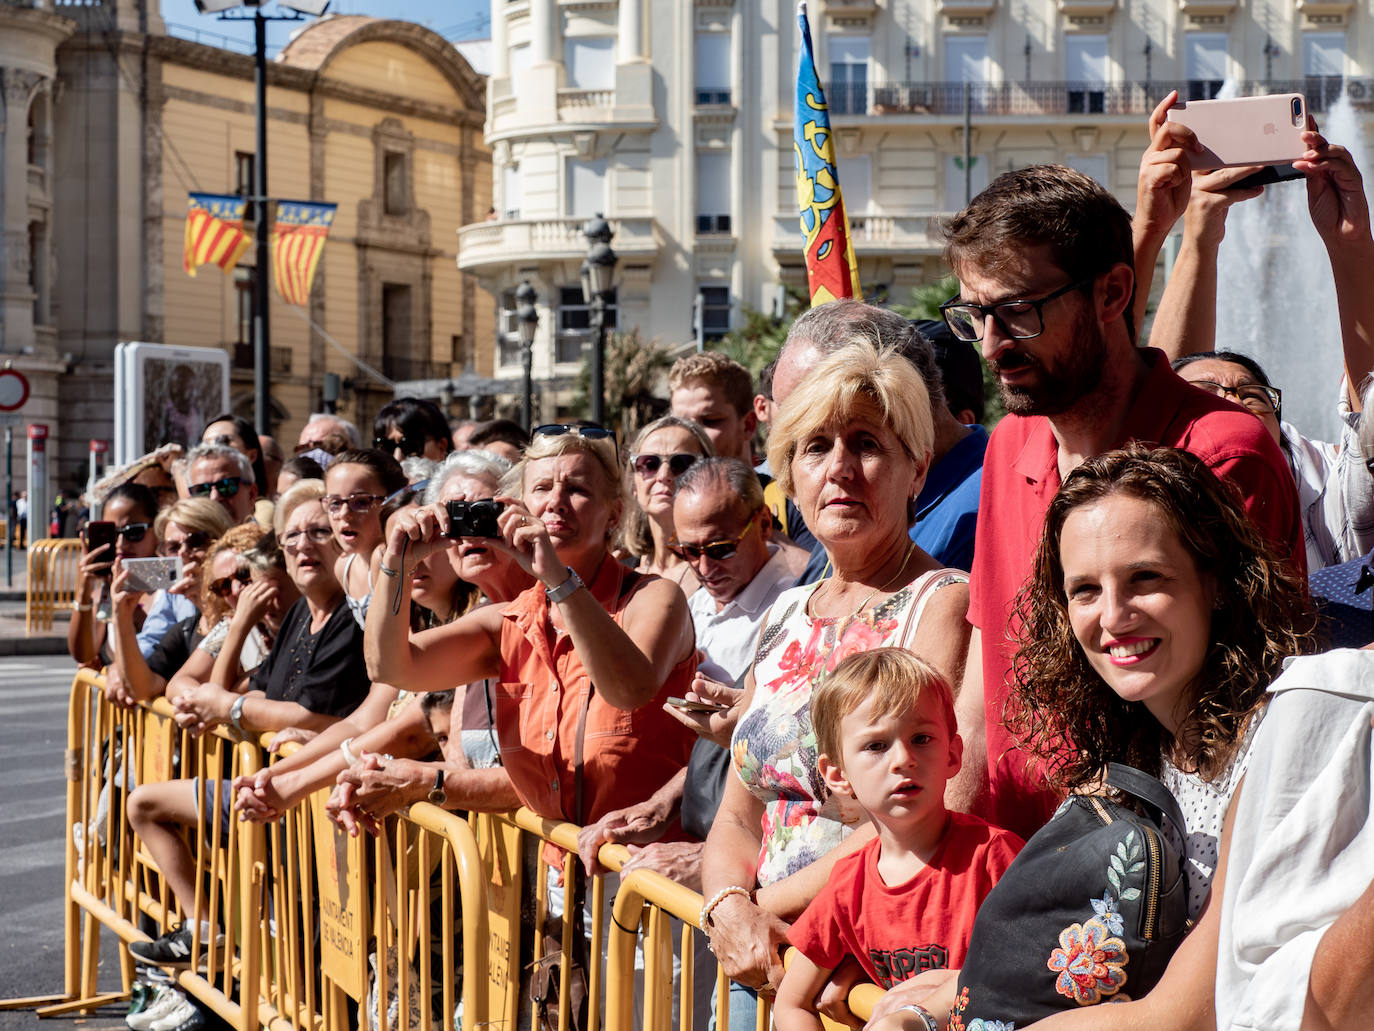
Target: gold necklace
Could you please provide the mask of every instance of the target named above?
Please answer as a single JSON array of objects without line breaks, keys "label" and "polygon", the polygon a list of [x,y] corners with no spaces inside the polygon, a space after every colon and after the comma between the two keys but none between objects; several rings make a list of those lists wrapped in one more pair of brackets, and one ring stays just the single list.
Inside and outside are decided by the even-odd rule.
[{"label": "gold necklace", "polygon": [[901,563],[893,577],[882,586],[874,589],[863,599],[857,607],[846,616],[842,618],[842,630],[855,619],[878,593],[884,593],[890,589],[903,574],[910,557],[915,547],[914,541],[909,541]]}]

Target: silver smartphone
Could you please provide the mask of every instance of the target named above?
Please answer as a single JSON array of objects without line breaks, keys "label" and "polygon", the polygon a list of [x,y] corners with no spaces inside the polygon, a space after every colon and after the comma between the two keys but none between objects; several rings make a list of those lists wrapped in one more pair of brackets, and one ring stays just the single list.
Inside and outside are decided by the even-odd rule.
[{"label": "silver smartphone", "polygon": [[183,562],[180,556],[173,557],[158,557],[124,560],[121,565],[129,574],[125,590],[138,591],[149,593],[168,588],[179,581],[183,574]]}]

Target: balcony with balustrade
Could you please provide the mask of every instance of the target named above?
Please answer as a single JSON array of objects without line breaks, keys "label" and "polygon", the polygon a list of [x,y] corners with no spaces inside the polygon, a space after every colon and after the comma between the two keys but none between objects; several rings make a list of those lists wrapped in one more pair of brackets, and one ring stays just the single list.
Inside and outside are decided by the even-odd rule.
[{"label": "balcony with balustrade", "polygon": [[[458,231],[458,268],[484,276],[500,276],[507,268],[512,275],[515,267],[541,262],[572,262],[578,265],[587,255],[587,240],[581,231],[586,219],[570,217],[490,220],[461,227]],[[662,233],[651,217],[626,217],[610,220],[614,233],[614,249],[622,265],[629,259],[639,259],[636,264],[652,263],[662,247]]]},{"label": "balcony with balustrade", "polygon": [[[927,213],[885,214],[859,214],[850,216],[850,231],[856,253],[862,257],[923,257],[940,255],[943,246],[933,230],[933,222],[942,214],[932,211]],[[774,256],[783,262],[794,262],[803,251],[804,241],[797,212],[787,212],[774,215],[771,246]]]}]

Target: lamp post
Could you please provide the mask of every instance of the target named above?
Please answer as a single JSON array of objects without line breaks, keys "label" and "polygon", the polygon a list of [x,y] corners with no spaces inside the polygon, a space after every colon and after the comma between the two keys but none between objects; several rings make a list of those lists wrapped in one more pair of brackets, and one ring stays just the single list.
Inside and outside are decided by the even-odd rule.
[{"label": "lamp post", "polygon": [[582,285],[585,299],[590,306],[590,319],[593,338],[590,368],[590,419],[599,425],[605,425],[604,361],[607,311],[617,257],[609,245],[614,233],[601,213],[597,214],[582,227],[588,242],[588,253],[582,267]]},{"label": "lamp post", "polygon": [[[324,14],[329,5],[329,0],[284,0],[281,4],[289,13],[264,14],[261,8],[263,0],[195,0],[198,12],[217,14],[220,20],[251,20],[254,24],[255,141],[254,174],[251,200],[254,212],[255,262],[253,285],[254,421],[256,433],[270,434],[270,327],[268,315],[269,292],[268,287],[270,217],[267,188],[266,23],[270,21],[299,21]],[[251,13],[236,9],[251,8]]]},{"label": "lamp post", "polygon": [[527,433],[532,427],[533,383],[532,379],[533,345],[537,329],[538,315],[535,305],[537,295],[533,286],[526,280],[514,291],[517,308],[515,314],[522,351],[523,375],[522,423]]}]

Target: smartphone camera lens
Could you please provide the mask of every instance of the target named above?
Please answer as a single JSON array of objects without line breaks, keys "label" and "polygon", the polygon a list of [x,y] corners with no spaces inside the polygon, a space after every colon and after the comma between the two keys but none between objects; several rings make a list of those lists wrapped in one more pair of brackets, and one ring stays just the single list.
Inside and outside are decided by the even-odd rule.
[{"label": "smartphone camera lens", "polygon": [[1302,99],[1296,97],[1291,100],[1292,121],[1295,126],[1301,126],[1303,122]]}]

